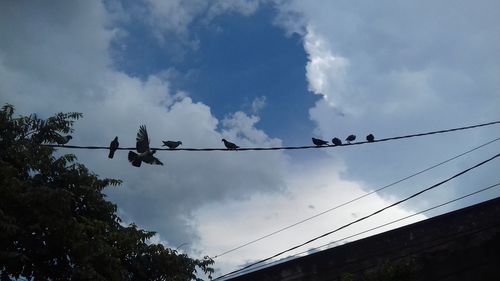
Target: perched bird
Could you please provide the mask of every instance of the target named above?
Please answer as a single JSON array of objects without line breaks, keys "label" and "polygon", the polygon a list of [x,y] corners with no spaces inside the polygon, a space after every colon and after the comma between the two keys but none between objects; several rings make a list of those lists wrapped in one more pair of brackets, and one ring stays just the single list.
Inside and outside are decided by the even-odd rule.
[{"label": "perched bird", "polygon": [[156,152],[156,150],[151,150],[149,146],[149,140],[145,124],[139,127],[136,140],[136,149],[139,154],[129,150],[128,159],[134,167],[140,167],[142,162],[153,165],[164,165],[160,160],[153,156]]},{"label": "perched bird", "polygon": [[222,143],[223,141],[225,146],[228,150],[235,150],[239,148],[240,147],[235,144],[224,139],[222,139]]},{"label": "perched bird", "polygon": [[328,144],[328,142],[321,139],[318,139],[313,137],[312,140],[313,144],[317,145],[315,146],[320,146]]},{"label": "perched bird", "polygon": [[182,144],[182,142],[180,141],[161,141],[163,142],[163,146],[167,146],[170,149],[174,149],[178,147],[178,146]]},{"label": "perched bird", "polygon": [[366,140],[369,142],[374,142],[375,139],[373,134],[370,134],[366,136]]},{"label": "perched bird", "polygon": [[339,138],[335,137],[332,139],[332,144],[337,145],[335,146],[339,145],[342,145],[342,142]]},{"label": "perched bird", "polygon": [[109,151],[110,149],[109,153],[108,158],[112,159],[114,156],[115,151],[117,150],[119,146],[118,137],[116,136],[112,142],[110,144]]},{"label": "perched bird", "polygon": [[56,140],[57,144],[62,145],[63,145],[69,142],[72,138],[71,134],[66,136],[58,136],[60,137]]},{"label": "perched bird", "polygon": [[355,140],[356,138],[356,136],[352,134],[350,135],[346,138],[347,143],[348,142],[349,143]]}]

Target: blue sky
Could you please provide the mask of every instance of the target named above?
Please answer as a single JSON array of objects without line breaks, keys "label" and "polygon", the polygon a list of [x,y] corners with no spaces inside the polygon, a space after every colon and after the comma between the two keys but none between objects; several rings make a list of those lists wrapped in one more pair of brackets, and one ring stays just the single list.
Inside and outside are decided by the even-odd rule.
[{"label": "blue sky", "polygon": [[[50,6],[38,2],[4,1],[0,6],[0,102],[14,104],[20,114],[36,113],[45,117],[61,111],[81,111],[85,117],[77,122],[71,143],[75,145],[106,145],[117,135],[122,146],[133,146],[138,126],[146,123],[152,146],[159,146],[164,139],[183,140],[183,147],[222,147],[221,139],[226,138],[244,147],[259,147],[309,144],[312,136],[330,140],[335,136],[343,138],[353,133],[362,138],[370,132],[381,138],[463,126],[500,119],[500,59],[499,55],[500,37],[497,1],[420,1],[415,3],[386,0],[371,5],[362,1],[292,0],[169,0],[55,2]],[[330,208],[499,137],[496,126],[413,139],[340,148],[297,151],[249,152],[162,152],[157,155],[166,166],[131,167],[124,153],[118,153],[110,161],[102,151],[65,150],[60,153],[74,153],[82,163],[101,176],[123,179],[123,187],[106,191],[123,219],[159,233],[154,240],[173,247],[186,243],[182,250],[194,256],[215,255]],[[321,234],[415,192],[498,153],[498,141],[431,171],[289,230],[216,259],[217,275],[232,270],[245,263],[265,257]],[[310,246],[316,246],[415,212],[498,182],[498,160],[409,202]],[[497,189],[443,208],[427,216],[444,212],[500,195]]]},{"label": "blue sky", "polygon": [[[119,59],[115,66],[129,75],[143,77],[168,69],[175,72],[174,88],[189,92],[191,97],[208,105],[216,117],[222,119],[229,113],[241,110],[252,113],[252,103],[256,98],[266,102],[259,112],[261,119],[257,127],[269,132],[270,136],[286,140],[287,145],[299,145],[307,141],[312,132],[314,125],[308,117],[308,109],[320,98],[308,94],[307,82],[304,78],[307,57],[302,46],[302,38],[296,34],[284,36],[283,30],[273,23],[277,12],[270,4],[262,5],[253,15],[245,16],[232,14],[222,15],[213,20],[209,25],[194,22],[190,28],[191,37],[198,41],[197,47],[184,46],[180,49],[178,45],[172,46],[167,42],[159,42],[150,31],[149,26],[139,19],[126,23],[127,36],[117,41],[114,51]],[[283,126],[283,124],[293,124],[293,126]]]}]

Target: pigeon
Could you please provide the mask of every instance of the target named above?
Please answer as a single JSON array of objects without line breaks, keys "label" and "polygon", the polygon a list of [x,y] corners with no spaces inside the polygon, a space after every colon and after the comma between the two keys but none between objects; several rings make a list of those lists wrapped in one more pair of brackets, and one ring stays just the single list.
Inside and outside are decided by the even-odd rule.
[{"label": "pigeon", "polygon": [[112,142],[110,144],[109,151],[110,149],[109,153],[108,158],[112,159],[114,156],[115,151],[116,151],[119,146],[118,137],[116,136]]},{"label": "pigeon", "polygon": [[66,136],[58,136],[60,137],[56,140],[57,144],[62,145],[63,145],[69,142],[72,138],[71,134]]},{"label": "pigeon", "polygon": [[222,139],[222,142],[224,142],[224,144],[228,150],[235,150],[239,148],[240,147],[235,144],[224,139]]},{"label": "pigeon", "polygon": [[373,134],[370,134],[366,136],[366,140],[369,142],[374,142],[375,139]]},{"label": "pigeon", "polygon": [[313,144],[315,144],[317,146],[327,145],[328,143],[329,142],[319,139],[313,137],[312,140]]},{"label": "pigeon", "polygon": [[156,150],[151,150],[149,146],[149,140],[147,132],[145,125],[141,125],[139,130],[137,134],[136,143],[136,149],[139,154],[129,150],[128,159],[134,167],[140,167],[142,162],[153,165],[164,165],[160,160],[153,156],[156,152]]},{"label": "pigeon", "polygon": [[335,137],[332,139],[332,144],[337,145],[335,146],[342,145],[342,142],[339,138]]},{"label": "pigeon", "polygon": [[161,141],[163,142],[163,146],[167,146],[170,149],[174,149],[178,147],[178,146],[182,144],[182,142],[180,141]]},{"label": "pigeon", "polygon": [[349,144],[350,142],[355,140],[356,138],[356,136],[352,134],[350,135],[346,138],[346,140]]}]

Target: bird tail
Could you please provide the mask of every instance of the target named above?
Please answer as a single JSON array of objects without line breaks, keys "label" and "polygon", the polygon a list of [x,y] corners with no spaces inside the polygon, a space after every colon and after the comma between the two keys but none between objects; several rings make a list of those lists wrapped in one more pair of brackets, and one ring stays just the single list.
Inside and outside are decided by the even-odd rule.
[{"label": "bird tail", "polygon": [[154,160],[153,164],[160,165],[164,165],[160,160],[155,157]]},{"label": "bird tail", "polygon": [[112,159],[114,156],[115,151],[114,150],[110,150],[109,153],[108,158]]},{"label": "bird tail", "polygon": [[137,153],[130,151],[129,150],[128,158],[129,162],[134,166],[136,167],[140,167],[142,162],[139,158],[139,155]]},{"label": "bird tail", "polygon": [[[153,162],[149,164],[161,165],[164,165],[158,158],[154,157],[151,158],[153,158]],[[152,150],[151,152],[151,156],[155,154],[157,152],[156,150]]]}]

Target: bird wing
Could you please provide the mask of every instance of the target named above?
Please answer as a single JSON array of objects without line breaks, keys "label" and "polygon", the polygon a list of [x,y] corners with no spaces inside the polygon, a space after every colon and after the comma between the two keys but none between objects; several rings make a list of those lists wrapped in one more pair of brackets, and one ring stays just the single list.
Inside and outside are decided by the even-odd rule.
[{"label": "bird wing", "polygon": [[132,151],[129,151],[128,158],[129,162],[134,166],[136,167],[140,167],[141,165],[141,158],[140,160],[139,155]]},{"label": "bird wing", "polygon": [[147,132],[146,127],[145,125],[141,125],[137,134],[136,142],[136,146],[137,152],[142,153],[143,153],[149,150],[149,140]]},{"label": "bird wing", "polygon": [[318,145],[324,145],[328,143],[328,142],[321,139],[313,138],[312,137],[313,144]]},{"label": "bird wing", "polygon": [[238,146],[234,143],[227,141],[226,146],[230,149],[236,149],[240,147]]},{"label": "bird wing", "polygon": [[163,141],[163,142],[167,147],[171,148],[175,148],[178,144],[177,142],[171,141]]}]

